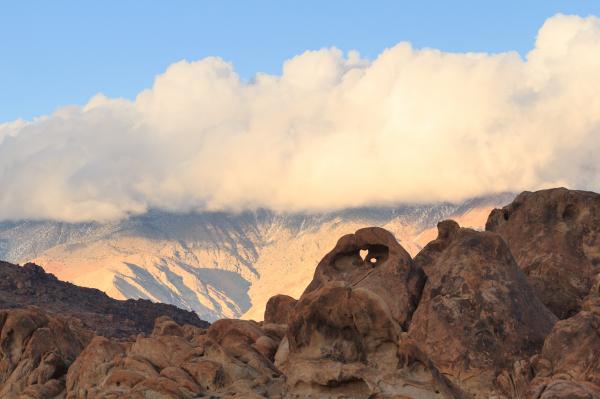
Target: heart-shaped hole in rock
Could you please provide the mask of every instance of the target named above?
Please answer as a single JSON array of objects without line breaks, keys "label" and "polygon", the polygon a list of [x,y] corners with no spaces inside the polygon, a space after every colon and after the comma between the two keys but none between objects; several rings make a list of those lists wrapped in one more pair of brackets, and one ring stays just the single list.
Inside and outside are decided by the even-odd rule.
[{"label": "heart-shaped hole in rock", "polygon": [[369,251],[367,250],[360,250],[359,253],[360,256],[363,261],[365,261],[366,257],[367,256]]}]

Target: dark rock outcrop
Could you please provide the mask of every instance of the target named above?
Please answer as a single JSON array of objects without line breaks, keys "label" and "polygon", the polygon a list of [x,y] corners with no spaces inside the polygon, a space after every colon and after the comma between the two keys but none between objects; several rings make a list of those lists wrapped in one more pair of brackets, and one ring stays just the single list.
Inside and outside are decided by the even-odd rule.
[{"label": "dark rock outcrop", "polygon": [[29,263],[23,267],[0,261],[0,308],[18,308],[28,306],[37,306],[48,312],[71,316],[81,321],[82,325],[87,327],[96,333],[108,337],[124,337],[142,332],[147,333],[151,332],[156,318],[162,316],[167,316],[181,324],[189,324],[204,328],[208,327],[209,323],[200,320],[194,312],[183,310],[171,305],[156,303],[146,300],[130,300],[120,301],[109,297],[100,290],[80,287],[58,280],[54,275],[45,273],[42,267]]},{"label": "dark rock outcrop", "polygon": [[559,188],[534,192],[524,192],[517,196],[513,202],[503,208],[492,211],[486,225],[486,230],[497,232],[506,240],[517,262],[526,275],[542,301],[556,316],[562,319],[572,316],[580,310],[582,301],[589,292],[595,279],[600,273],[600,195],[592,192],[578,191]]},{"label": "dark rock outcrop", "polygon": [[556,320],[555,316],[540,302],[513,258],[507,245],[498,234],[487,232],[481,232],[459,227],[454,221],[444,221],[439,224],[439,237],[426,246],[415,258],[415,263],[425,270],[428,278],[418,307],[412,318],[409,333],[414,340],[419,343],[440,371],[452,381],[478,397],[496,392],[495,379],[500,371],[511,366],[515,360],[533,355],[538,352]]}]

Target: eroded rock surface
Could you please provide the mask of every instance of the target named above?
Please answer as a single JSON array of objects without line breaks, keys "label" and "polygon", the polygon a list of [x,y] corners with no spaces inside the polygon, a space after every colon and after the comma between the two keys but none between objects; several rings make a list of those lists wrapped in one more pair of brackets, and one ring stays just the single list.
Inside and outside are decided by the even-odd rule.
[{"label": "eroded rock surface", "polygon": [[534,192],[524,192],[517,196],[513,202],[503,208],[492,211],[486,225],[486,230],[497,232],[506,240],[517,262],[528,278],[542,302],[561,319],[572,316],[580,310],[582,301],[589,292],[595,279],[600,273],[600,195],[596,193],[559,188]]},{"label": "eroded rock surface", "polygon": [[[318,265],[312,281],[298,300],[284,295],[273,296],[265,309],[264,322],[224,319],[211,324],[187,323],[186,313],[154,317],[157,306],[114,305],[102,296],[65,285],[35,266],[0,268],[0,306],[11,309],[0,310],[0,398],[97,398],[253,398],[462,399],[473,398],[518,399],[600,399],[600,276],[595,269],[598,265],[595,217],[597,194],[551,190],[546,192],[521,194],[509,207],[494,211],[488,222],[488,233],[462,228],[454,221],[439,222],[438,237],[427,245],[413,261],[391,234],[381,228],[367,228],[343,237]],[[44,308],[22,308],[34,302]],[[562,317],[560,321],[545,305]],[[510,249],[520,254],[516,261]]]},{"label": "eroded rock surface", "polygon": [[417,344],[406,335],[406,330],[420,297],[425,278],[421,270],[415,267],[410,257],[389,232],[378,228],[367,228],[341,238],[334,249],[319,263],[313,280],[294,307],[286,335],[275,357],[276,365],[287,375],[286,392],[293,397],[369,398],[414,397],[427,398],[464,397],[463,393],[444,378],[424,354]]},{"label": "eroded rock surface", "polygon": [[513,258],[505,242],[498,234],[461,228],[452,221],[440,222],[438,238],[426,246],[415,259],[415,263],[425,270],[428,278],[418,307],[412,319],[409,334],[424,350],[441,372],[458,385],[480,398],[497,391],[495,382],[497,374],[521,358],[531,356],[541,349],[544,339],[556,321],[555,316],[540,302]]},{"label": "eroded rock surface", "polygon": [[0,310],[0,397],[8,399],[20,397],[25,398],[49,398],[60,397],[64,390],[64,383],[66,374],[69,367],[84,348],[92,337],[92,333],[79,325],[79,321],[53,315],[49,315],[36,308],[25,308],[27,309]]},{"label": "eroded rock surface", "polygon": [[325,256],[318,265],[313,279],[306,289],[304,295],[316,290],[331,282],[344,282],[353,287],[362,288],[376,295],[385,302],[394,320],[405,330],[418,303],[425,280],[425,276],[421,270],[415,267],[410,256],[398,242],[391,233],[384,229],[375,227],[359,229],[355,234],[349,234],[342,237],[337,243],[334,249]]},{"label": "eroded rock surface", "polygon": [[546,339],[540,356],[536,358],[534,363],[537,371],[531,385],[532,394],[539,393],[541,398],[600,398],[600,313],[583,311],[568,319],[559,321]]},{"label": "eroded rock surface", "polygon": [[[216,398],[236,396],[245,397],[280,397],[282,377],[268,357],[263,352],[262,340],[270,340],[256,322],[236,320],[221,320],[215,323],[207,330],[188,325],[181,326],[168,318],[158,318],[153,333],[147,337],[140,335],[133,341],[113,341],[97,336],[82,353],[69,370],[67,378],[67,398],[178,398],[185,399],[203,396],[210,392],[211,397]],[[271,353],[276,346],[279,342],[271,342]]]},{"label": "eroded rock surface", "polygon": [[288,324],[289,319],[294,310],[297,300],[287,295],[275,295],[269,299],[266,305],[264,316],[264,323],[284,324]]}]

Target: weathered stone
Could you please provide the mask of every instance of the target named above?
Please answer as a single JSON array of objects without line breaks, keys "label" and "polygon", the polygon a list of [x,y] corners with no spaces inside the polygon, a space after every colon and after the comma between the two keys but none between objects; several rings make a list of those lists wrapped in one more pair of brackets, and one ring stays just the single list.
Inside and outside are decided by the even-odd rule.
[{"label": "weathered stone", "polygon": [[508,206],[492,211],[486,225],[486,230],[497,232],[506,240],[513,255],[541,300],[557,317],[564,319],[576,314],[581,308],[582,300],[589,292],[594,280],[600,273],[600,195],[596,193],[559,188],[534,192],[523,192]]},{"label": "weathered stone", "polygon": [[288,320],[292,313],[297,300],[289,296],[285,295],[275,295],[269,299],[266,305],[264,317],[264,323],[283,324],[288,324]]},{"label": "weathered stone", "polygon": [[[317,290],[330,282],[343,281],[353,287],[364,288],[375,294],[385,301],[393,318],[405,331],[419,300],[425,279],[423,272],[414,266],[410,256],[387,230],[375,227],[359,229],[355,234],[349,234],[340,238],[333,250],[326,255],[317,266],[313,280],[305,290],[304,294]],[[365,253],[364,259],[361,255],[361,251]]]},{"label": "weathered stone", "polygon": [[409,334],[425,351],[442,373],[457,385],[478,396],[497,392],[496,377],[503,369],[511,367],[516,360],[529,357],[541,349],[543,342],[556,320],[555,316],[540,302],[513,258],[507,245],[498,234],[487,232],[479,232],[469,229],[457,229],[453,222],[440,223],[440,233],[437,239],[425,247],[415,258],[415,263],[426,271],[428,279],[418,307],[412,319]]}]

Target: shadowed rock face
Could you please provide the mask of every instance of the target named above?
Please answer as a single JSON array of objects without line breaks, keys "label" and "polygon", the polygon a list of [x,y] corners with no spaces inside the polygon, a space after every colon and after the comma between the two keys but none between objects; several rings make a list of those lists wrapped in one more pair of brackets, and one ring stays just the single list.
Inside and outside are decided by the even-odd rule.
[{"label": "shadowed rock face", "polygon": [[498,383],[509,398],[570,399],[574,398],[595,399],[600,398],[600,313],[583,311],[572,317],[558,321],[546,339],[541,352],[527,359],[523,359],[515,362],[511,370],[503,370],[498,377]]},{"label": "shadowed rock face", "polygon": [[497,232],[506,240],[517,262],[526,275],[542,301],[556,316],[562,319],[572,316],[580,310],[582,300],[589,292],[596,276],[600,274],[600,195],[596,193],[559,188],[534,192],[523,192],[508,206],[492,211],[486,225],[486,230]]},{"label": "shadowed rock face", "polygon": [[515,262],[506,244],[498,234],[460,228],[452,221],[440,222],[438,238],[426,246],[415,259],[415,263],[425,270],[428,278],[421,300],[412,320],[409,333],[414,340],[420,343],[435,365],[456,384],[477,395],[495,391],[495,380],[497,373],[522,357],[528,357],[539,351],[556,318],[539,300]]},{"label": "shadowed rock face", "polygon": [[201,319],[193,312],[183,310],[171,305],[154,303],[147,300],[132,300],[120,301],[111,298],[99,290],[80,287],[58,280],[54,275],[45,273],[42,267],[29,263],[22,267],[8,263],[0,261],[0,308],[15,308],[29,306],[38,306],[47,311],[75,317],[84,325],[98,334],[110,337],[124,337],[142,332],[148,333],[152,331],[154,320],[160,316],[168,316],[180,323],[194,325],[206,328],[209,324]]}]

